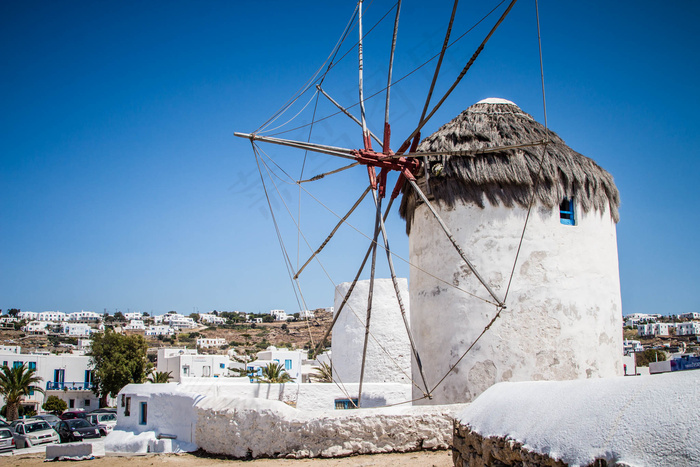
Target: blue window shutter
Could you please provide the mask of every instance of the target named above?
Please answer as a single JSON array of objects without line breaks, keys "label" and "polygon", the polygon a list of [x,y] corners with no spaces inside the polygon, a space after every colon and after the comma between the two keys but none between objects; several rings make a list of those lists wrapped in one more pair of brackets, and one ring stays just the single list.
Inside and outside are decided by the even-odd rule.
[{"label": "blue window shutter", "polygon": [[566,225],[575,225],[574,198],[564,198],[560,204],[560,223]]}]

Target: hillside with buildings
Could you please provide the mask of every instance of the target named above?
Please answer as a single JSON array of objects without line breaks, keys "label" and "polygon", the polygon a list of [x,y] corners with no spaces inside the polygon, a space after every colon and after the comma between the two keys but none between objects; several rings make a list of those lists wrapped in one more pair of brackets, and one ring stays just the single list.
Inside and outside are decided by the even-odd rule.
[{"label": "hillside with buildings", "polygon": [[[20,346],[28,351],[58,353],[83,351],[91,334],[109,328],[121,333],[143,335],[150,347],[155,349],[165,347],[199,348],[201,353],[227,353],[231,350],[240,355],[251,355],[270,346],[292,349],[309,349],[316,346],[332,321],[332,307],[287,315],[283,310],[273,310],[268,314],[249,314],[237,312],[215,312],[185,316],[174,312],[150,317],[147,313],[119,313],[102,315],[91,312],[84,312],[67,314],[59,312],[17,312],[15,316],[3,315],[0,319],[0,345],[11,346]],[[326,345],[331,345],[329,337]]]}]

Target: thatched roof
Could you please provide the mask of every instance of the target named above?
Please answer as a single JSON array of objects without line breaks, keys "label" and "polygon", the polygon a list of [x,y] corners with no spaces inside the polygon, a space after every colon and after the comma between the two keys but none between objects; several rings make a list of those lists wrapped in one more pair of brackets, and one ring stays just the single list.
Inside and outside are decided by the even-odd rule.
[{"label": "thatched roof", "polygon": [[[557,207],[565,197],[573,197],[584,211],[596,210],[603,212],[609,209],[616,223],[619,219],[619,193],[610,174],[589,158],[578,153],[566,145],[564,141],[552,131],[548,131],[520,108],[511,102],[500,99],[487,99],[472,106],[420,143],[418,152],[465,150],[526,143],[549,138],[546,155],[536,188],[535,201],[549,208]],[[444,168],[440,176],[429,176],[430,198],[452,208],[458,200],[484,207],[485,199],[492,205],[518,206],[525,207],[529,205],[543,152],[543,145],[474,156],[429,157],[430,166],[443,162]],[[415,208],[421,202],[408,184],[404,187],[400,214],[407,222],[407,232],[410,232]],[[418,183],[425,190],[425,177],[421,174]]]}]

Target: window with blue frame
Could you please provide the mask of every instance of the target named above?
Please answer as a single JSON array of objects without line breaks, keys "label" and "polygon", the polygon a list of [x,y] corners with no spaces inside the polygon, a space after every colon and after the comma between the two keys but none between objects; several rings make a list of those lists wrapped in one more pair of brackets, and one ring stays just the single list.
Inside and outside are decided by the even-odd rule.
[{"label": "window with blue frame", "polygon": [[140,405],[139,424],[142,425],[146,425],[147,423],[147,402],[141,402]]},{"label": "window with blue frame", "polygon": [[358,408],[358,398],[353,398],[351,399],[335,399],[335,409],[339,410],[352,409]]},{"label": "window with blue frame", "polygon": [[23,362],[21,361],[14,361],[13,364],[13,368],[18,368],[22,366],[23,364]]},{"label": "window with blue frame", "polygon": [[36,362],[28,362],[28,369],[32,370],[36,370]]},{"label": "window with blue frame", "polygon": [[3,361],[3,366],[7,366],[8,365],[8,361]]},{"label": "window with blue frame", "polygon": [[220,368],[223,369],[225,368],[225,364],[224,363],[220,363]]},{"label": "window with blue frame", "polygon": [[285,370],[291,370],[292,366],[292,360],[290,359],[286,359],[285,362]]},{"label": "window with blue frame", "polygon": [[564,198],[560,204],[560,220],[561,224],[568,225],[575,225],[575,221],[574,202],[573,198]]}]

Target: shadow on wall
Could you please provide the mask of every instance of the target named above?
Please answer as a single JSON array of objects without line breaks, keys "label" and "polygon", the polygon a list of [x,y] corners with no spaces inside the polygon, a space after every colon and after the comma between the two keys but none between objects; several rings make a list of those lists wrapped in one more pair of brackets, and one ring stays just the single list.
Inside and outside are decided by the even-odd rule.
[{"label": "shadow on wall", "polygon": [[374,397],[370,396],[368,397],[362,396],[361,407],[365,408],[369,408],[382,407],[387,405],[387,401],[385,397],[380,396]]}]

